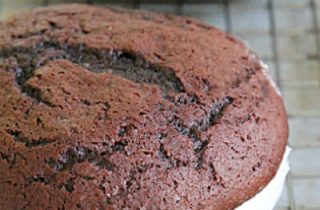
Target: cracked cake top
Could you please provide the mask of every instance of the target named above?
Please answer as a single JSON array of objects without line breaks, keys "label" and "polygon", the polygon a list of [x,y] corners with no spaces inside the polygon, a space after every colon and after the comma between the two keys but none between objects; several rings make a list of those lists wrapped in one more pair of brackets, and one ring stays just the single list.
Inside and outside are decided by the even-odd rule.
[{"label": "cracked cake top", "polygon": [[109,8],[99,8],[81,5],[64,5],[37,9],[3,21],[0,27],[0,209],[169,209],[194,210],[233,209],[260,191],[275,175],[287,143],[288,131],[287,118],[281,98],[264,72],[265,68],[259,59],[241,43],[222,31],[187,18],[148,12]]}]

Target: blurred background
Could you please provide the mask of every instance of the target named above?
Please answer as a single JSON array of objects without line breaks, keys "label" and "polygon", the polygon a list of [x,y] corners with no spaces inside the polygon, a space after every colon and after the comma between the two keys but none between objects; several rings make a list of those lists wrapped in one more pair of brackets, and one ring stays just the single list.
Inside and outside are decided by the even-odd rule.
[{"label": "blurred background", "polygon": [[292,172],[288,175],[286,184],[276,210],[320,210],[320,0],[208,0],[119,0],[115,1],[99,0],[0,0],[0,18],[2,19],[35,7],[74,2],[106,6],[110,5],[163,12],[193,17],[231,33],[246,42],[264,61],[269,67],[271,75],[281,89],[289,116],[290,132],[289,144],[293,149],[290,158]]}]

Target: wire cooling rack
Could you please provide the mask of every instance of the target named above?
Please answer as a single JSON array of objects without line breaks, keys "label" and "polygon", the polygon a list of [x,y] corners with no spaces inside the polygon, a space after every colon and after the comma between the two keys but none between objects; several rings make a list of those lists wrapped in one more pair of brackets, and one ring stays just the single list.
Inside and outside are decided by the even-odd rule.
[{"label": "wire cooling rack", "polygon": [[271,74],[283,94],[289,116],[291,131],[290,143],[293,148],[291,163],[292,170],[287,177],[286,185],[276,210],[320,210],[320,164],[317,156],[320,152],[320,131],[316,130],[320,127],[320,21],[319,13],[320,9],[320,0],[187,0],[119,0],[115,1],[105,0],[0,0],[0,17],[4,18],[25,9],[40,6],[46,6],[58,3],[69,3],[73,2],[91,4],[96,4],[102,6],[112,5],[140,9],[146,9],[195,17],[233,34],[243,40],[247,40],[253,50],[257,52],[269,66]]}]

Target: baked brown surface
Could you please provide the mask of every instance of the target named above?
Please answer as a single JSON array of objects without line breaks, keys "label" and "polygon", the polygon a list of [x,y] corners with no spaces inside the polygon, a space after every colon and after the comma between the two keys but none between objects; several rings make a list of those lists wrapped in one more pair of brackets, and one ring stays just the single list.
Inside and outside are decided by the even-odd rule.
[{"label": "baked brown surface", "polygon": [[287,143],[288,130],[287,119],[282,100],[266,76],[259,59],[241,43],[223,32],[190,19],[167,15],[118,9],[103,9],[81,5],[67,5],[37,9],[5,21],[0,26],[0,209],[198,209],[232,209],[253,196],[267,184],[275,174]]}]

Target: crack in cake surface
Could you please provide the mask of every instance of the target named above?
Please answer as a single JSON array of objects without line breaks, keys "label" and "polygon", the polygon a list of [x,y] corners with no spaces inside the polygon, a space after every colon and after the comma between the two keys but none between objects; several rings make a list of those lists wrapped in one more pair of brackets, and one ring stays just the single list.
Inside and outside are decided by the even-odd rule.
[{"label": "crack in cake surface", "polygon": [[37,139],[39,140],[31,139],[27,138],[22,132],[18,130],[13,130],[9,129],[5,131],[9,134],[9,135],[13,137],[16,142],[23,143],[26,147],[30,148],[35,147],[45,146],[51,144],[55,142],[55,140],[51,139],[43,138]]},{"label": "crack in cake surface", "polygon": [[114,74],[119,75],[129,80],[131,80],[137,83],[154,84],[158,86],[162,92],[164,97],[172,93],[185,92],[183,85],[172,69],[151,63],[147,61],[141,56],[133,52],[123,50],[97,49],[90,48],[83,45],[72,46],[65,44],[58,44],[54,42],[41,42],[31,47],[23,48],[12,48],[2,49],[0,52],[0,58],[5,59],[13,59],[14,61],[11,65],[16,74],[16,80],[22,91],[35,100],[40,101],[50,106],[55,106],[46,101],[41,98],[41,91],[26,84],[29,79],[34,76],[35,70],[44,65],[49,61],[53,61],[61,59],[68,60],[92,72],[97,73],[110,72]]}]

